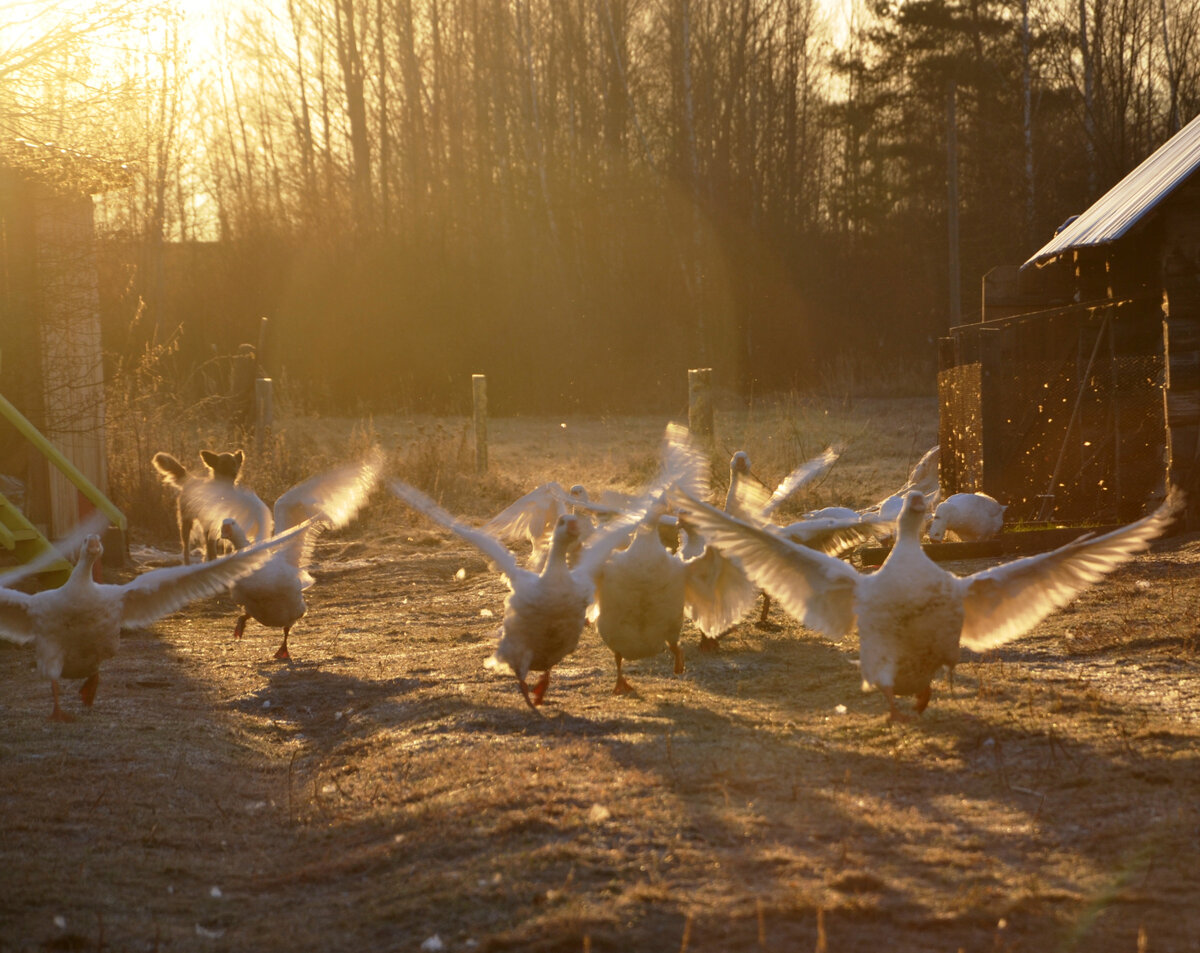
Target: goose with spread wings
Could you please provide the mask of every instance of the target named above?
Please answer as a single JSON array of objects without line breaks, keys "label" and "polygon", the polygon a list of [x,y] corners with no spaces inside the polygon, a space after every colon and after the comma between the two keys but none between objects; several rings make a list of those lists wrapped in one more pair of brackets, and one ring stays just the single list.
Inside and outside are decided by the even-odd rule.
[{"label": "goose with spread wings", "polygon": [[68,580],[61,587],[32,594],[0,587],[0,636],[19,644],[33,643],[39,672],[50,680],[53,699],[52,721],[74,720],[60,705],[59,679],[85,679],[79,693],[84,705],[91,708],[98,688],[100,664],[117,653],[122,628],[146,626],[196,600],[214,595],[267,561],[274,549],[285,546],[309,527],[303,523],[288,532],[235,553],[208,562],[154,569],[120,585],[95,582],[93,568],[104,552],[99,536],[92,534],[84,540],[78,560]]},{"label": "goose with spread wings", "polygon": [[[877,534],[878,519],[851,512],[851,516],[826,516],[819,519],[803,519],[784,526],[777,526],[771,522],[780,505],[806,485],[828,472],[843,451],[840,447],[829,447],[816,457],[799,465],[769,493],[763,485],[752,482],[749,457],[743,450],[733,454],[730,463],[730,480],[724,506],[725,512],[751,523],[770,526],[796,543],[833,555],[838,555]],[[746,577],[736,559],[731,559],[716,548],[705,547],[703,533],[693,524],[686,532],[685,556],[698,558],[688,573],[687,613],[701,631],[701,651],[714,651],[719,645],[719,637],[748,612],[759,591]],[[765,593],[758,623],[766,623],[770,608],[770,594]]]},{"label": "goose with spread wings", "polygon": [[681,518],[701,531],[711,544],[739,561],[755,584],[770,592],[792,616],[830,638],[841,638],[857,625],[863,688],[877,687],[886,697],[891,720],[908,720],[897,708],[895,696],[915,695],[915,710],[920,714],[931,700],[931,679],[943,665],[952,671],[959,659],[960,645],[980,651],[1017,639],[1081,591],[1133,557],[1167,529],[1182,504],[1182,492],[1175,491],[1149,516],[1100,537],[1085,536],[1053,551],[1026,557],[963,577],[955,576],[933,562],[921,549],[920,538],[928,507],[921,491],[910,491],[900,513],[896,544],[881,567],[873,574],[861,574],[845,562],[790,542],[769,529],[748,524],[696,500],[680,500]]},{"label": "goose with spread wings", "polygon": [[[324,529],[339,529],[354,519],[376,485],[383,461],[381,452],[376,448],[361,462],[340,467],[311,477],[294,486],[277,499],[272,510],[274,530],[285,531],[308,520],[308,529],[292,538],[291,542],[275,550],[265,564],[234,582],[230,588],[232,597],[242,609],[234,629],[234,639],[241,638],[251,617],[266,627],[283,629],[283,641],[273,657],[282,660],[291,659],[288,642],[292,626],[308,611],[304,593],[315,582],[308,570],[316,540]],[[240,550],[249,545],[246,535],[235,517],[226,517],[222,524],[222,536]]]},{"label": "goose with spread wings", "polygon": [[[614,549],[623,544],[649,510],[649,499],[627,514],[611,521],[593,532],[583,544],[583,519],[567,512],[557,518],[543,565],[539,572],[520,566],[516,557],[503,542],[489,533],[458,520],[421,491],[396,479],[388,484],[396,497],[480,550],[505,577],[510,589],[505,603],[499,641],[492,657],[485,663],[490,669],[505,665],[512,670],[525,701],[534,711],[543,701],[552,667],[576,649],[595,590],[597,572]],[[526,680],[530,670],[543,673],[531,691]],[[568,552],[579,547],[573,566],[568,564]]]}]

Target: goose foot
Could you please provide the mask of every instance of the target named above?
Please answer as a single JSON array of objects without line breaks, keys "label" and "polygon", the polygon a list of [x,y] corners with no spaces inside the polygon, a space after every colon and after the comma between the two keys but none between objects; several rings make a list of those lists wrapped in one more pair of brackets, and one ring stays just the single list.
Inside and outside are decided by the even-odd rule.
[{"label": "goose foot", "polygon": [[519,688],[527,705],[535,712],[540,713],[531,697],[527,683],[523,679],[518,681]]},{"label": "goose foot", "polygon": [[619,674],[614,688],[612,694],[614,695],[631,694],[634,690],[623,675]]},{"label": "goose foot", "polygon": [[684,664],[684,654],[682,648],[677,643],[669,646],[669,648],[674,658],[674,666],[673,670],[676,675],[681,674],[685,671]]},{"label": "goose foot", "polygon": [[99,681],[98,673],[93,673],[84,682],[79,691],[80,696],[84,705],[90,707],[93,705]]},{"label": "goose foot", "polygon": [[248,614],[243,614],[238,619],[236,623],[233,638],[236,640],[240,640],[243,636],[246,623],[249,617]]},{"label": "goose foot", "polygon": [[764,592],[763,595],[763,601],[758,622],[758,626],[765,626],[768,622],[768,617],[771,605],[771,597]]},{"label": "goose foot", "polygon": [[928,685],[916,694],[914,708],[918,715],[924,712],[930,701],[932,693],[932,687]]},{"label": "goose foot", "polygon": [[536,683],[532,692],[533,705],[541,705],[545,694],[548,688],[550,679],[550,672],[547,670]]},{"label": "goose foot", "polygon": [[291,657],[287,645],[290,627],[284,629],[284,636],[282,644],[273,657],[279,660],[290,660]]},{"label": "goose foot", "polygon": [[896,703],[894,691],[890,686],[881,686],[880,689],[887,701],[889,709],[889,722],[893,723],[904,724],[910,723],[914,720],[913,716],[900,710]]},{"label": "goose foot", "polygon": [[67,713],[60,706],[58,681],[55,679],[51,681],[53,701],[53,710],[49,717],[50,721],[66,723],[74,722],[76,720],[74,716]]}]

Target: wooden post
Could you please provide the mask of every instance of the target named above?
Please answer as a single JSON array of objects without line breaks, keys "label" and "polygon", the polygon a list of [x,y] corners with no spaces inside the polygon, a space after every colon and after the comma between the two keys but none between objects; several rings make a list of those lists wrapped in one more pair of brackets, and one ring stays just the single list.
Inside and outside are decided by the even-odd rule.
[{"label": "wooden post", "polygon": [[272,380],[268,378],[256,378],[255,383],[255,439],[256,453],[261,455],[264,448],[266,437],[273,424],[273,407]]},{"label": "wooden post", "polygon": [[488,467],[487,405],[486,374],[472,374],[472,383],[476,462],[476,475],[486,474]]},{"label": "wooden post", "polygon": [[266,364],[265,360],[266,354],[269,323],[269,319],[265,316],[260,318],[260,323],[256,355],[259,372],[265,375],[266,371]]},{"label": "wooden post", "polygon": [[700,368],[688,370],[688,425],[691,436],[711,452],[714,445],[714,420],[712,396],[712,368]]}]

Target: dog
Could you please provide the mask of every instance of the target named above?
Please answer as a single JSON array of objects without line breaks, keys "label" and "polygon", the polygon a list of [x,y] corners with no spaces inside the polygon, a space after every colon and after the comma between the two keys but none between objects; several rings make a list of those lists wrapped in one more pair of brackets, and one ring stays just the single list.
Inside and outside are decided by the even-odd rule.
[{"label": "dog", "polygon": [[222,483],[232,487],[238,480],[244,459],[244,452],[239,449],[233,452],[218,453],[206,450],[199,451],[206,472],[202,474],[191,474],[176,457],[166,452],[156,453],[152,459],[154,467],[160,474],[163,484],[178,491],[177,518],[182,550],[182,560],[185,565],[190,564],[190,546],[193,529],[199,529],[203,535],[206,561],[217,558],[216,548],[221,529],[221,520],[208,521],[202,512],[200,483]]}]

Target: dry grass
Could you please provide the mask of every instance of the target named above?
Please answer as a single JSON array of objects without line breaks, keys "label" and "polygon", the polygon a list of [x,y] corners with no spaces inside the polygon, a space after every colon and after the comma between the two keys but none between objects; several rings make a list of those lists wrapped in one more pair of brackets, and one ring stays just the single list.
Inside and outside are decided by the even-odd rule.
[{"label": "dry grass", "polygon": [[[481,558],[381,496],[359,525],[322,539],[310,613],[293,631],[293,663],[270,660],[277,636],[252,624],[244,642],[231,641],[232,606],[216,600],[126,638],[120,655],[106,665],[95,710],[71,726],[47,724],[48,692],[24,650],[0,650],[0,864],[0,950],[414,950],[435,934],[448,950],[1074,951],[1191,951],[1200,923],[1194,852],[1200,825],[1195,641],[1200,539],[1180,539],[1143,558],[1005,652],[963,660],[952,690],[939,683],[930,711],[913,727],[888,726],[880,697],[859,692],[853,647],[818,639],[775,611],[769,628],[743,623],[716,656],[697,654],[695,630],[685,630],[688,673],[674,678],[667,655],[629,666],[636,695],[612,697],[612,657],[592,633],[555,673],[544,718],[526,709],[511,679],[484,670],[505,589]],[[377,419],[360,431],[385,445],[394,471],[436,488],[453,508],[479,519],[544,479],[631,490],[650,473],[661,419],[494,420],[491,477],[475,481],[462,453],[462,422]],[[934,402],[858,402],[850,411],[794,401],[719,415],[719,461],[743,447],[767,483],[832,440],[851,442],[845,457],[808,503],[872,501],[892,489],[933,440]],[[304,454],[335,456],[359,440],[348,420],[284,424],[314,442]]]}]

